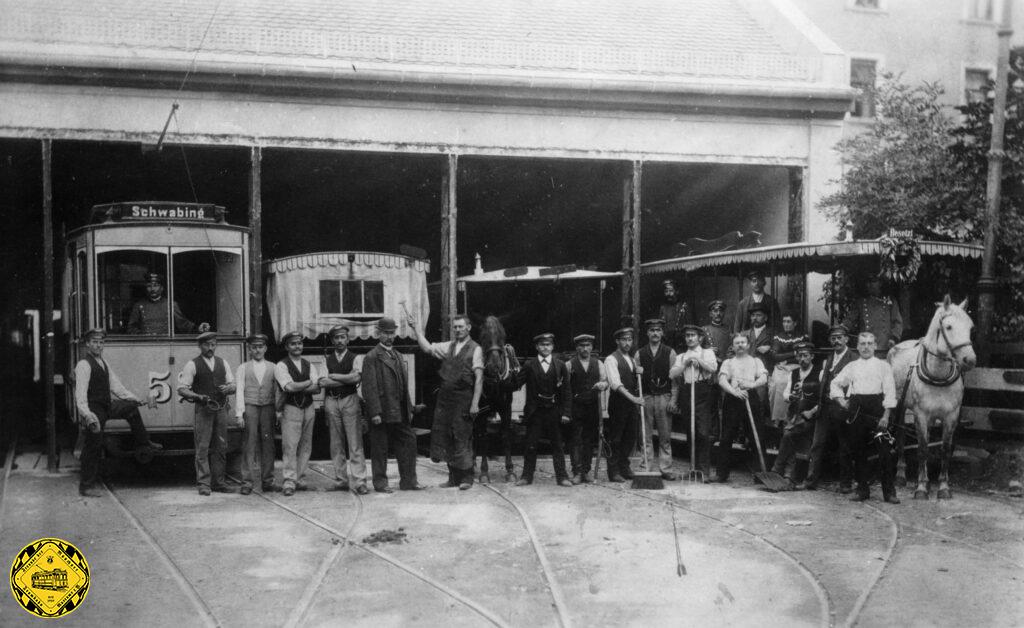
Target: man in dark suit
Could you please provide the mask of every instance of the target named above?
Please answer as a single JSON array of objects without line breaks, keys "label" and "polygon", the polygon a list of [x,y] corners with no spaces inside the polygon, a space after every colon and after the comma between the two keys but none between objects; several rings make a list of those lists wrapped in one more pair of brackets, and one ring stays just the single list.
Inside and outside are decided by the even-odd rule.
[{"label": "man in dark suit", "polygon": [[537,445],[540,438],[546,435],[551,444],[553,462],[557,483],[562,486],[573,487],[567,473],[561,435],[561,425],[570,423],[572,398],[568,371],[563,361],[552,356],[554,345],[554,334],[544,333],[534,337],[537,356],[528,360],[518,376],[518,383],[526,383],[526,396],[524,412],[524,420],[527,427],[527,436],[522,477],[516,482],[516,486],[532,484],[536,465]]},{"label": "man in dark suit", "polygon": [[815,490],[820,482],[821,472],[825,451],[834,440],[838,442],[840,473],[840,493],[852,493],[852,471],[850,450],[843,425],[846,415],[844,409],[829,398],[829,391],[832,381],[846,365],[857,359],[856,353],[848,348],[848,329],[843,325],[836,325],[830,328],[829,342],[833,350],[823,363],[821,370],[820,400],[819,413],[815,426],[809,457],[809,472],[805,481],[799,488],[809,490]]},{"label": "man in dark suit", "polygon": [[408,391],[406,368],[403,358],[393,348],[397,325],[393,319],[384,316],[377,323],[380,343],[367,353],[363,361],[361,380],[362,392],[366,406],[366,416],[370,417],[371,462],[373,490],[382,493],[392,493],[393,489],[388,486],[387,469],[387,455],[389,443],[393,446],[400,476],[399,490],[420,490],[424,488],[418,482],[416,472],[416,437],[411,426],[413,407]]},{"label": "man in dark suit", "polygon": [[[749,319],[749,314],[755,304],[764,304],[766,314],[766,322],[769,327],[775,327],[781,324],[781,311],[778,303],[774,297],[764,291],[766,281],[763,272],[756,269],[747,275],[751,290],[751,294],[740,300],[734,315],[733,332],[738,333],[744,328]],[[753,345],[750,350],[753,351]]]}]

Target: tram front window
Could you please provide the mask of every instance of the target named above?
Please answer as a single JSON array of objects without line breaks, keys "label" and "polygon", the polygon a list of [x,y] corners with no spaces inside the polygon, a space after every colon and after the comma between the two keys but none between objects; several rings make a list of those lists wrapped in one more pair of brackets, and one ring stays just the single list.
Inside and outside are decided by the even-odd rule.
[{"label": "tram front window", "polygon": [[167,255],[159,250],[116,250],[97,254],[97,274],[101,323],[110,334],[135,334],[168,335],[167,323],[169,308],[165,294],[156,295],[158,289],[150,289],[149,284],[154,275],[159,278],[167,277]]},{"label": "tram front window", "polygon": [[174,298],[191,320],[208,322],[212,330],[224,335],[243,335],[244,299],[241,251],[201,249],[172,250],[172,257]]}]

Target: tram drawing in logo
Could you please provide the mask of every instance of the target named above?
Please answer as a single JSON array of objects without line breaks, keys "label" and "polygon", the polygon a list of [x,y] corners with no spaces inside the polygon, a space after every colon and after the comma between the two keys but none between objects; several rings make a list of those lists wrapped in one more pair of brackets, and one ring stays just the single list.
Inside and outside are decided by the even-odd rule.
[{"label": "tram drawing in logo", "polygon": [[90,569],[85,557],[75,546],[64,540],[56,538],[42,538],[24,547],[14,559],[10,573],[11,590],[17,602],[28,612],[39,617],[50,618],[63,616],[73,611],[83,603],[90,585]]},{"label": "tram drawing in logo", "polygon": [[37,589],[59,591],[68,589],[68,578],[66,570],[56,568],[50,571],[42,571],[31,574],[32,588]]}]

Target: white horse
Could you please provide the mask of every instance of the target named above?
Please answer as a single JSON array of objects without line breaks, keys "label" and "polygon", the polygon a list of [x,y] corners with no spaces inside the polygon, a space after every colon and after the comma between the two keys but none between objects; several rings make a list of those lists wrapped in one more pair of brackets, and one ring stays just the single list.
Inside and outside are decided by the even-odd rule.
[{"label": "white horse", "polygon": [[941,424],[942,430],[938,499],[949,499],[951,495],[948,483],[948,465],[953,452],[953,436],[958,423],[964,392],[963,373],[977,365],[970,334],[974,323],[965,311],[966,300],[958,305],[951,302],[948,294],[943,302],[938,304],[926,335],[919,340],[900,343],[889,351],[888,358],[894,373],[897,393],[901,399],[894,421],[898,427],[899,455],[897,469],[897,483],[906,483],[906,466],[903,447],[903,412],[909,409],[913,413],[917,437],[918,467],[918,482],[914,495],[914,499],[928,499],[929,427]]}]

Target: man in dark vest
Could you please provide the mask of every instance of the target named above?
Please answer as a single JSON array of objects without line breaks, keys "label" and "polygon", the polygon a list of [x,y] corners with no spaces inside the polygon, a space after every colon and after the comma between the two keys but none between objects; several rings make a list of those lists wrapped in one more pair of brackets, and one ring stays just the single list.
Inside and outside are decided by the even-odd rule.
[{"label": "man in dark vest", "polygon": [[526,385],[524,420],[527,430],[522,477],[516,482],[516,486],[533,484],[536,465],[538,440],[543,436],[547,436],[552,448],[552,458],[557,484],[564,486],[572,486],[566,471],[564,451],[562,445],[561,425],[570,423],[571,405],[571,395],[566,366],[560,359],[553,357],[554,334],[543,333],[534,337],[537,356],[528,360],[517,377],[517,383]]},{"label": "man in dark vest", "polygon": [[274,491],[274,462],[275,456],[274,427],[279,398],[279,390],[275,378],[275,364],[264,359],[269,339],[265,334],[255,333],[246,339],[251,359],[239,366],[235,379],[236,383],[235,408],[236,420],[245,430],[244,435],[241,494],[250,495],[255,481],[260,480],[263,492]]},{"label": "man in dark vest", "polygon": [[99,475],[99,462],[103,441],[103,429],[108,420],[125,420],[129,425],[137,447],[161,450],[162,446],[150,440],[138,409],[144,402],[151,410],[156,405],[152,397],[146,403],[125,388],[116,375],[102,357],[106,334],[103,329],[94,329],[87,332],[82,339],[86,355],[75,366],[75,401],[84,430],[84,445],[82,449],[79,494],[86,497],[96,497],[100,495],[92,489]]},{"label": "man in dark vest", "polygon": [[423,490],[417,481],[416,464],[416,437],[411,425],[414,407],[409,395],[405,360],[393,347],[397,329],[397,323],[392,318],[382,317],[377,324],[379,344],[369,351],[363,361],[361,377],[362,394],[366,404],[366,414],[370,419],[371,464],[374,490],[383,493],[392,493],[393,489],[388,486],[387,469],[387,457],[389,444],[393,447],[400,477],[399,490]]},{"label": "man in dark vest", "polygon": [[689,437],[695,439],[694,453],[696,460],[691,460],[691,470],[700,470],[706,482],[710,477],[710,465],[712,422],[712,409],[713,391],[720,390],[715,381],[719,364],[713,349],[701,347],[702,328],[695,325],[686,325],[683,330],[686,350],[678,355],[671,370],[673,406],[684,415],[688,433],[690,425],[690,409],[692,403],[694,434],[690,432]]},{"label": "man in dark vest", "polygon": [[772,471],[783,476],[788,480],[788,487],[791,491],[796,488],[795,481],[796,457],[798,453],[809,448],[815,429],[815,422],[819,415],[821,394],[820,388],[821,368],[813,363],[814,344],[803,341],[795,344],[793,348],[798,361],[798,367],[789,373],[789,384],[784,393],[784,398],[788,404],[788,410],[778,453]]},{"label": "man in dark vest", "polygon": [[215,356],[217,337],[214,332],[205,332],[197,337],[200,355],[186,363],[179,374],[177,391],[180,396],[195,403],[195,426],[194,431],[195,463],[199,495],[207,496],[214,492],[231,493],[236,491],[225,484],[225,459],[227,447],[227,409],[226,396],[235,392],[234,376],[224,359]]},{"label": "man in dark vest", "polygon": [[623,327],[613,333],[618,348],[604,360],[610,393],[608,403],[608,419],[605,430],[605,437],[609,445],[608,464],[608,477],[611,482],[624,482],[633,478],[633,474],[630,468],[630,456],[635,446],[639,417],[639,406],[643,404],[643,399],[639,396],[638,385],[642,367],[637,366],[631,356],[634,338],[634,330],[630,327]]},{"label": "man in dark vest", "polygon": [[358,356],[348,350],[349,328],[341,324],[328,331],[335,349],[326,356],[326,372],[319,382],[325,393],[324,408],[330,435],[330,453],[335,469],[335,490],[351,490],[361,495],[367,494],[366,479],[366,467],[363,449],[363,420],[360,401],[357,390],[361,377],[363,356]]},{"label": "man in dark vest", "polygon": [[836,325],[830,328],[829,342],[834,352],[825,359],[821,367],[820,384],[820,403],[818,417],[815,421],[814,431],[809,456],[809,471],[805,482],[797,488],[815,490],[820,482],[825,452],[832,442],[837,442],[840,473],[840,492],[845,494],[852,492],[852,470],[850,449],[845,428],[846,411],[838,404],[833,403],[829,395],[832,380],[841,372],[846,365],[857,359],[857,354],[848,347],[848,329],[843,325]]},{"label": "man in dark vest", "polygon": [[284,394],[284,406],[281,426],[282,440],[283,482],[283,496],[292,496],[296,490],[306,490],[303,481],[311,452],[315,413],[313,396],[319,391],[319,382],[323,376],[317,367],[302,357],[303,337],[299,331],[285,333],[281,340],[289,355],[276,364],[275,378]]},{"label": "man in dark vest", "polygon": [[[672,413],[676,411],[672,404],[672,383],[670,377],[670,370],[676,359],[676,351],[662,342],[665,321],[661,319],[650,319],[644,322],[647,329],[648,343],[638,351],[637,359],[643,370],[641,378],[645,412],[644,413],[646,436],[643,446],[648,453],[646,457],[652,463],[652,470],[656,468],[665,480],[676,480],[680,477],[671,470],[673,462],[671,444]],[[658,449],[653,448],[653,440],[656,429],[658,438]],[[683,339],[683,326],[678,330],[680,339]]]},{"label": "man in dark vest", "polygon": [[587,334],[580,334],[574,338],[577,353],[566,365],[569,376],[571,399],[571,421],[567,428],[569,435],[569,451],[573,484],[592,482],[590,475],[595,447],[598,445],[601,408],[600,395],[608,386],[604,364],[597,358],[592,356],[594,336]]},{"label": "man in dark vest", "polygon": [[462,490],[468,490],[473,484],[474,456],[472,446],[473,422],[479,412],[479,403],[483,385],[483,374],[484,366],[482,349],[469,336],[471,325],[467,316],[456,316],[452,322],[452,341],[431,343],[426,340],[423,329],[417,326],[417,321],[410,319],[410,325],[414,330],[421,350],[440,360],[440,388],[435,406],[431,437],[431,459],[436,462],[446,461],[449,471],[449,478],[441,487],[458,487]]}]

